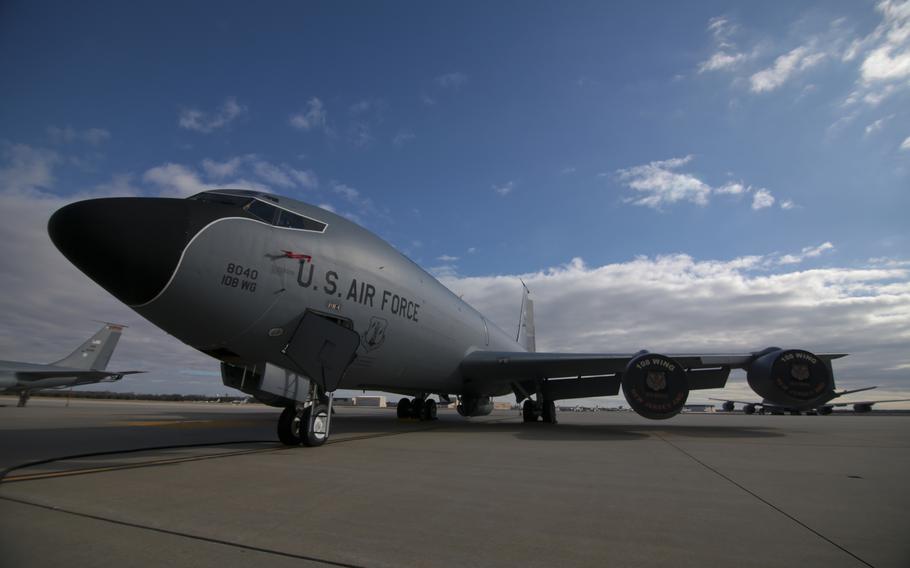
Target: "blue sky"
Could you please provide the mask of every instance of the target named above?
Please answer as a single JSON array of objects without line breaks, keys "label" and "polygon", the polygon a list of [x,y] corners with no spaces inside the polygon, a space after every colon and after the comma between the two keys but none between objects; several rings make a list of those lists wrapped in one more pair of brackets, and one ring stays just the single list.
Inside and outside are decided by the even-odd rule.
[{"label": "blue sky", "polygon": [[[743,300],[773,279],[776,293],[795,294],[814,318],[840,313],[841,335],[820,334],[841,346],[873,350],[848,339],[863,334],[894,345],[874,376],[896,382],[909,371],[910,319],[906,252],[910,244],[910,3],[826,2],[669,2],[321,3],[303,2],[89,3],[5,2],[0,9],[0,76],[4,76],[0,123],[0,187],[8,213],[35,211],[35,220],[75,195],[183,195],[218,185],[261,187],[334,209],[374,230],[488,312],[501,306],[480,292],[503,280],[513,286],[519,275],[561,278],[582,266],[579,278],[553,287],[553,304],[568,297],[583,305],[592,289],[610,295],[618,290],[591,284],[602,267],[635,268],[638,257],[650,258],[646,273],[694,277],[693,289],[654,288],[676,302],[725,285],[738,292],[714,299],[735,320]],[[548,329],[563,329],[559,312],[537,325],[545,346],[616,351],[573,326],[547,341]],[[16,339],[12,321],[37,334],[43,301],[11,300],[7,359],[28,347]],[[27,271],[3,284],[10,293],[26,279],[60,269],[50,250],[47,263],[4,257],[5,272]],[[860,297],[883,310],[876,320],[861,321],[840,311]],[[83,298],[84,309],[67,308],[72,321],[84,321],[92,307],[132,317]],[[586,326],[606,324],[619,308],[609,302]],[[765,338],[744,328],[732,347],[744,348]],[[8,228],[7,253],[27,250],[17,233]],[[65,272],[84,295],[102,294]],[[716,322],[692,323],[699,337]],[[637,344],[646,329],[629,320]],[[658,259],[689,258],[689,267]],[[791,335],[813,341],[813,329]],[[715,345],[692,339],[682,347]],[[731,271],[729,280],[716,281],[719,271]]]}]

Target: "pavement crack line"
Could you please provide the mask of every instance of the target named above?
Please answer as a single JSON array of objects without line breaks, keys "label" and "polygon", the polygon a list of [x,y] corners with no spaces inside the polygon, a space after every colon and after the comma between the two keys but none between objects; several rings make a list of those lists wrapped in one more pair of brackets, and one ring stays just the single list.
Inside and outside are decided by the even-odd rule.
[{"label": "pavement crack line", "polygon": [[762,497],[727,475],[696,457],[692,454],[663,436],[659,432],[654,432],[655,436],[690,459],[733,485],[815,535],[853,558],[859,562],[871,568],[875,568],[874,565],[849,550],[808,525],[768,500]]},{"label": "pavement crack line", "polygon": [[11,502],[88,519],[115,524],[117,525],[200,541],[289,558],[345,568],[367,568],[360,565],[330,560],[322,558],[261,547],[220,539],[198,535],[137,523],[115,519],[98,515],[80,512],[6,496],[0,496],[0,500]]}]

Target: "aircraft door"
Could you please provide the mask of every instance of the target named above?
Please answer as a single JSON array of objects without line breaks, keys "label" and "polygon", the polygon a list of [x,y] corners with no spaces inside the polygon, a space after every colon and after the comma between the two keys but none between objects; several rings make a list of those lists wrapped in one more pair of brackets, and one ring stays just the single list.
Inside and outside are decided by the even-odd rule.
[{"label": "aircraft door", "polygon": [[356,357],[356,352],[360,344],[360,335],[352,329],[348,320],[326,316],[307,310],[299,322],[290,340],[280,352],[288,359],[289,365],[310,378],[327,392],[331,392],[337,389],[347,369]]}]

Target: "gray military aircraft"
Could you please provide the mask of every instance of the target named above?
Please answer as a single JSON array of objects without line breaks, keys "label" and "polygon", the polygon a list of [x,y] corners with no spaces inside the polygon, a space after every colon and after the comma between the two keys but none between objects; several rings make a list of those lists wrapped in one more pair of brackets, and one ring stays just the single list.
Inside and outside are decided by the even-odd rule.
[{"label": "gray military aircraft", "polygon": [[826,401],[822,398],[807,403],[784,405],[767,400],[760,402],[741,401],[717,398],[708,399],[723,402],[722,409],[727,412],[733,412],[737,403],[743,405],[742,409],[745,414],[753,414],[757,411],[761,413],[800,415],[804,413],[809,414],[828,415],[832,413],[834,408],[852,406],[855,413],[871,413],[873,405],[887,403],[908,401],[909,399],[891,399],[860,401],[830,402],[834,399],[844,395],[878,388],[874,386],[857,389],[829,393]]},{"label": "gray military aircraft", "polygon": [[18,407],[24,407],[33,391],[44,389],[67,387],[102,382],[111,382],[119,380],[125,375],[139,373],[143,371],[133,371],[111,372],[105,370],[119,340],[124,326],[106,323],[100,330],[69,355],[61,360],[48,364],[40,364],[9,361],[0,361],[0,392],[17,394],[19,398]]},{"label": "gray military aircraft", "polygon": [[624,394],[632,409],[650,419],[670,418],[681,411],[691,390],[723,387],[732,368],[745,369],[764,397],[785,404],[825,397],[835,386],[830,362],[843,354],[813,354],[805,350],[771,348],[756,352],[725,355],[694,354],[666,355],[646,352],[616,354],[536,353],[532,303],[524,289],[518,334],[504,332],[393,247],[365,229],[331,212],[286,197],[246,190],[211,190],[187,198],[102,198],[73,203],[58,210],[49,221],[49,233],[57,248],[79,269],[142,316],[189,345],[221,361],[223,383],[274,406],[285,407],[278,422],[278,438],[286,444],[322,445],[330,435],[332,394],[337,388],[381,390],[406,395],[398,404],[398,416],[434,419],[437,406],[430,394],[448,402],[455,395],[459,414],[468,417],[490,414],[493,396],[515,394],[526,422],[556,423],[555,400]]}]

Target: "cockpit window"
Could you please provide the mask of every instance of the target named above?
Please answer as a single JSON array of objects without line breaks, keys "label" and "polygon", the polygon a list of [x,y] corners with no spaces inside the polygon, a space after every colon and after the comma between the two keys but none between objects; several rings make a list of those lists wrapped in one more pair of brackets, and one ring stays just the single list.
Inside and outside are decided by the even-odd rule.
[{"label": "cockpit window", "polygon": [[258,200],[253,200],[247,208],[248,212],[262,220],[270,224],[274,224],[275,218],[278,211],[278,208]]},{"label": "cockpit window", "polygon": [[[318,232],[322,232],[326,229],[327,224],[281,208],[252,197],[215,193],[204,192],[193,196],[188,199],[233,206],[244,210],[252,216],[274,226]],[[271,199],[275,199],[269,196],[263,196]]]},{"label": "cockpit window", "polygon": [[251,198],[247,197],[214,193],[200,193],[191,197],[189,199],[200,201],[234,206],[242,208],[250,202]]},{"label": "cockpit window", "polygon": [[291,212],[286,210],[280,210],[278,219],[275,225],[282,227],[322,232],[326,228],[326,224]]}]

